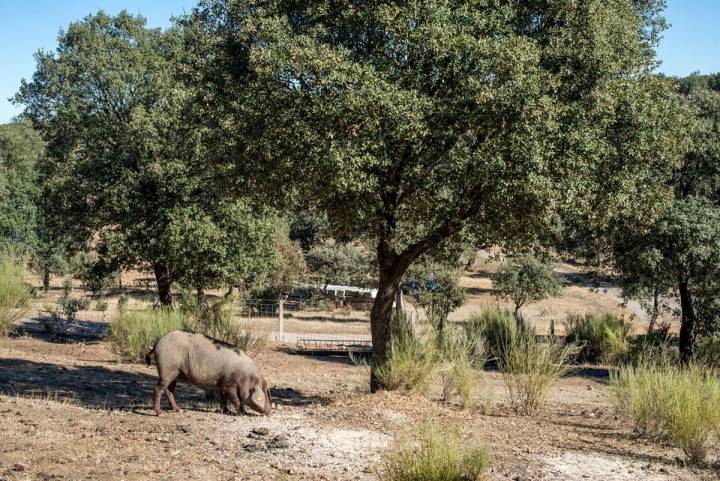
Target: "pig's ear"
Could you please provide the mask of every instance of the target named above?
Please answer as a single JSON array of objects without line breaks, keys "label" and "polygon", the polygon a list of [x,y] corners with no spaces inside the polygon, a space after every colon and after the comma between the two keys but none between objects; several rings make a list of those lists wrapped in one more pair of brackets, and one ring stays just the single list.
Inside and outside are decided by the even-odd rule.
[{"label": "pig's ear", "polygon": [[266,397],[265,393],[260,385],[256,385],[253,390],[251,397],[253,404],[259,408],[265,407],[266,402]]}]

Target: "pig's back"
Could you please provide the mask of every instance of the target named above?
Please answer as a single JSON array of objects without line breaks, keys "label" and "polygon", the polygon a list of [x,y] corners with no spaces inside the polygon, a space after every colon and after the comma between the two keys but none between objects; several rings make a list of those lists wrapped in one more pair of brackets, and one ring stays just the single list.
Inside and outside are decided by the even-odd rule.
[{"label": "pig's back", "polygon": [[201,334],[182,331],[173,331],[159,340],[155,348],[159,367],[166,366],[171,369],[176,368],[187,381],[193,384],[204,387],[212,387],[217,385],[220,381],[233,375],[244,363],[244,358],[251,362],[246,355],[241,355],[223,343],[211,339]]}]

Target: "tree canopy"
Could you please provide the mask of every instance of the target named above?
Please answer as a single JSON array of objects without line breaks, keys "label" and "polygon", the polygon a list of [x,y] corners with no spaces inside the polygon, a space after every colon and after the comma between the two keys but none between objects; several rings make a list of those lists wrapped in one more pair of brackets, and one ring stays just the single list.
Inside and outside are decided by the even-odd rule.
[{"label": "tree canopy", "polygon": [[40,136],[28,122],[15,122],[0,126],[0,245],[4,241],[24,250],[33,249],[37,241],[36,228],[37,220],[37,199],[39,192],[36,173],[36,168],[44,153],[44,144]]},{"label": "tree canopy", "polygon": [[275,232],[267,228],[266,211],[233,201],[225,201],[215,187],[217,173],[206,168],[204,157],[208,145],[202,141],[202,123],[196,123],[188,106],[189,89],[175,78],[184,44],[181,30],[148,29],[144,18],[124,12],[112,17],[102,12],[73,23],[60,34],[57,52],[37,52],[37,69],[31,82],[24,81],[15,100],[25,106],[25,115],[32,120],[47,142],[47,155],[39,165],[43,205],[48,217],[48,229],[57,236],[65,236],[100,253],[109,269],[149,266],[156,275],[160,302],[171,303],[170,288],[174,281],[186,282],[199,289],[221,283],[241,283],[245,276],[258,275],[259,265],[249,265],[247,248],[262,251],[257,259],[272,260],[267,251]]},{"label": "tree canopy", "polygon": [[232,180],[229,186],[239,192],[249,189],[276,205],[306,204],[325,212],[336,235],[364,230],[375,241],[380,286],[371,317],[375,361],[385,359],[391,306],[404,272],[413,261],[455,235],[470,231],[482,241],[518,243],[548,235],[560,212],[583,213],[591,223],[602,224],[620,209],[652,210],[667,189],[646,181],[649,177],[668,176],[680,158],[684,124],[678,120],[679,102],[669,82],[654,76],[654,46],[664,22],[659,14],[662,2],[650,0],[519,2],[422,0],[364,5],[352,1],[260,2],[249,0],[205,0],[184,23],[194,36],[187,75],[201,88],[195,94],[222,147],[215,152],[214,164]]}]

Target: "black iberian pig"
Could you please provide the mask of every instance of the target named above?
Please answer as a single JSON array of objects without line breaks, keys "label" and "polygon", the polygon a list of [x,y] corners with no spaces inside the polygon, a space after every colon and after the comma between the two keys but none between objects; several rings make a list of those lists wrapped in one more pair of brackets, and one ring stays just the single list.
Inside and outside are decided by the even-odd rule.
[{"label": "black iberian pig", "polygon": [[174,397],[174,391],[178,380],[205,388],[218,388],[223,412],[228,412],[227,405],[228,400],[232,403],[238,413],[242,411],[242,405],[246,405],[257,412],[267,415],[271,413],[271,398],[267,382],[258,371],[253,362],[245,352],[229,344],[208,337],[201,334],[177,330],[169,333],[160,339],[146,356],[146,362],[150,365],[154,353],[158,371],[159,379],[154,390],[154,409],[159,417],[161,411],[160,404],[163,392],[166,392],[172,409],[176,412],[180,412]]}]

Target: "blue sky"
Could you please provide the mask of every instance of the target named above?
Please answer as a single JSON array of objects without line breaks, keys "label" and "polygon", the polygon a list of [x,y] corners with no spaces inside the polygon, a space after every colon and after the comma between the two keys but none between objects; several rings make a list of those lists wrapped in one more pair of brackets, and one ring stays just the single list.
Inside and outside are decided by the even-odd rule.
[{"label": "blue sky", "polygon": [[[194,0],[3,0],[0,22],[0,124],[8,121],[21,110],[6,99],[17,91],[21,78],[30,78],[34,71],[33,53],[41,48],[46,50],[55,49],[58,31],[73,21],[102,9],[111,14],[116,13],[124,8],[133,13],[140,13],[148,19],[148,24],[153,27],[163,27],[168,26],[170,17],[188,11],[196,4]],[[664,62],[659,71],[672,75],[687,75],[694,71],[709,73],[720,71],[720,56],[717,52],[720,41],[720,29],[717,24],[720,17],[720,0],[669,0],[666,15],[672,26],[665,34],[657,55]]]}]

